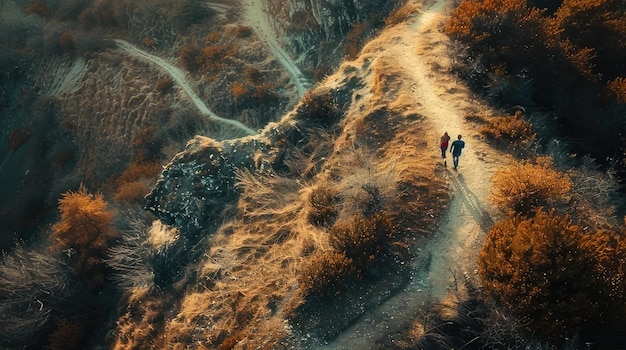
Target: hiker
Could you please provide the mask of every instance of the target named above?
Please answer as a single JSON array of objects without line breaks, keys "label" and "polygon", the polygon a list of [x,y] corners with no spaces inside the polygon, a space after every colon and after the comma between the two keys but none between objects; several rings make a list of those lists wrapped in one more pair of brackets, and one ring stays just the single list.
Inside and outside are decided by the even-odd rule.
[{"label": "hiker", "polygon": [[443,159],[444,159],[444,166],[447,166],[446,157],[446,151],[448,147],[449,143],[450,137],[447,132],[444,132],[443,136],[441,136],[440,143],[441,154]]},{"label": "hiker", "polygon": [[458,134],[458,139],[453,142],[450,148],[450,152],[452,153],[453,158],[454,170],[457,170],[459,160],[459,156],[461,155],[462,150],[465,146],[465,142],[461,140],[462,136]]}]

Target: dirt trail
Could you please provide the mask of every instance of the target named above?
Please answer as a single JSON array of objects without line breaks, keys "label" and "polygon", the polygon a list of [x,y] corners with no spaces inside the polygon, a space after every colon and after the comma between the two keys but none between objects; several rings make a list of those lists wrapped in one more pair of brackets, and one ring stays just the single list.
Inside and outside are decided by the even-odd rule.
[{"label": "dirt trail", "polygon": [[310,84],[291,58],[278,42],[278,36],[269,22],[269,18],[263,6],[263,1],[259,0],[242,0],[243,7],[244,11],[243,16],[246,23],[251,26],[255,33],[265,44],[288,72],[292,76],[298,95],[301,96],[306,92],[307,88]]},{"label": "dirt trail", "polygon": [[476,259],[486,233],[493,223],[494,210],[490,206],[488,199],[491,174],[508,159],[490,148],[463,118],[468,114],[490,113],[487,107],[473,98],[472,94],[449,73],[450,59],[446,54],[450,41],[442,32],[450,0],[426,0],[421,7],[421,11],[409,24],[394,32],[393,41],[384,46],[385,51],[379,53],[387,59],[392,58],[405,75],[402,79],[408,79],[414,99],[417,113],[426,117],[432,131],[427,135],[434,152],[437,152],[439,138],[446,130],[454,140],[458,134],[462,134],[466,145],[461,157],[458,172],[451,169],[452,158],[448,152],[448,166],[444,168],[443,163],[436,166],[444,174],[452,190],[451,202],[435,233],[425,241],[418,254],[423,262],[415,268],[413,281],[402,291],[387,300],[376,309],[368,312],[330,343],[317,348],[322,349],[379,349],[376,343],[390,335],[398,333],[419,315],[421,307],[434,300],[444,299],[463,279],[477,280]]},{"label": "dirt trail", "polygon": [[203,114],[214,120],[231,125],[242,130],[247,134],[252,135],[257,135],[256,131],[249,128],[237,120],[233,120],[220,117],[210,110],[198,95],[193,90],[187,81],[186,74],[178,68],[162,59],[161,58],[150,54],[140,49],[121,39],[115,39],[114,42],[122,49],[132,55],[156,64],[166,71],[183,90],[189,97],[199,110]]}]

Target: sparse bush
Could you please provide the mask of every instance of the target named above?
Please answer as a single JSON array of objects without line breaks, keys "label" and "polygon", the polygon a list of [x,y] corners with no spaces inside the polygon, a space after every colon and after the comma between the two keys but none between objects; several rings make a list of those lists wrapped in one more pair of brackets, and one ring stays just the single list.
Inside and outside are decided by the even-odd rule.
[{"label": "sparse bush", "polygon": [[249,84],[257,84],[261,82],[262,75],[260,71],[254,67],[249,65],[246,67],[244,75],[246,80]]},{"label": "sparse bush", "polygon": [[48,343],[45,350],[78,350],[83,349],[82,339],[84,335],[84,330],[81,324],[62,319],[56,323],[55,329],[48,338]]},{"label": "sparse bush", "polygon": [[341,112],[338,106],[337,106],[335,98],[328,92],[321,93],[317,93],[312,90],[308,90],[302,98],[302,102],[298,108],[297,112],[303,118],[307,120],[322,124],[323,126],[328,127],[333,123],[341,116]]},{"label": "sparse bush", "polygon": [[327,187],[316,187],[310,194],[309,199],[310,208],[308,214],[308,221],[315,226],[329,226],[334,223],[338,215],[338,211],[335,205],[337,204],[338,198],[337,192]]},{"label": "sparse bush", "polygon": [[305,297],[312,297],[323,298],[336,296],[345,291],[349,286],[351,281],[356,280],[356,271],[354,267],[353,261],[344,254],[339,252],[330,251],[314,256],[311,260],[309,264],[304,267],[299,277],[300,289]]},{"label": "sparse bush", "polygon": [[624,317],[624,295],[623,263],[625,256],[621,237],[602,231],[585,233],[581,227],[573,224],[568,216],[559,216],[553,211],[548,213],[539,210],[533,218],[527,219],[519,215],[495,224],[488,234],[478,260],[480,278],[486,295],[517,314],[532,321],[528,326],[550,340],[561,342],[581,329],[585,332],[599,322],[611,323],[609,317]]},{"label": "sparse bush", "polygon": [[144,45],[145,46],[149,47],[153,47],[155,43],[154,39],[149,37],[145,37],[142,42]]},{"label": "sparse bush", "polygon": [[487,120],[487,125],[482,126],[479,130],[481,134],[492,140],[496,141],[506,147],[513,150],[520,149],[524,149],[534,141],[536,135],[533,131],[532,125],[524,119],[520,111],[516,111],[515,115],[503,116],[498,116]]},{"label": "sparse bush", "polygon": [[156,84],[155,89],[159,92],[163,94],[168,92],[172,89],[174,85],[174,81],[169,77],[163,77],[158,80]]},{"label": "sparse bush", "polygon": [[107,251],[118,235],[112,224],[114,215],[109,209],[101,194],[91,195],[82,184],[77,192],[71,191],[64,193],[59,201],[60,220],[52,227],[51,239],[53,243],[52,249],[60,249],[67,250],[70,256],[76,254],[76,261],[74,265],[74,271],[79,278],[87,283],[90,290],[95,291],[101,288],[105,282],[106,273],[105,265],[103,261],[106,257]]},{"label": "sparse bush", "polygon": [[201,48],[197,45],[189,44],[182,47],[180,51],[179,59],[183,66],[186,70],[193,73],[197,72],[200,68],[199,57],[201,53]]},{"label": "sparse bush", "polygon": [[607,84],[607,90],[609,95],[615,97],[618,103],[622,104],[626,104],[626,78],[620,78],[622,77],[614,79]]},{"label": "sparse bush", "polygon": [[492,191],[490,197],[497,207],[503,208],[506,211],[518,213],[525,215],[531,215],[535,209],[542,208],[557,207],[568,202],[572,183],[568,176],[551,169],[549,166],[526,163],[512,165],[499,170],[492,178]]},{"label": "sparse bush", "polygon": [[361,216],[355,216],[352,221],[335,224],[330,230],[329,235],[329,243],[336,250],[352,260],[358,270],[364,273],[376,273],[376,269],[381,267],[388,268],[394,266],[391,263],[394,255],[393,242],[393,228],[391,220],[382,212],[378,212],[370,218],[366,218]]},{"label": "sparse bush", "polygon": [[154,179],[159,173],[162,169],[160,164],[157,162],[132,162],[126,170],[123,171],[115,181],[116,187],[119,187],[126,183],[129,183],[144,179],[145,180]]},{"label": "sparse bush", "polygon": [[250,90],[248,90],[244,84],[236,81],[231,86],[231,92],[236,101],[237,100],[242,99],[248,97],[250,94]]},{"label": "sparse bush", "polygon": [[140,181],[133,181],[131,182],[126,182],[121,184],[115,189],[115,193],[113,195],[113,200],[120,202],[131,202],[142,203],[145,196],[150,192],[150,188],[144,182]]}]

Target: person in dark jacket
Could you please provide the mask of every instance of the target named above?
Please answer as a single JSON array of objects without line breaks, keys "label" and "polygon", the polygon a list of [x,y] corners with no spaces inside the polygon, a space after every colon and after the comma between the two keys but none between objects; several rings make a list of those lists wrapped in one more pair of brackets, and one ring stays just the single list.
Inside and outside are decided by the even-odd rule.
[{"label": "person in dark jacket", "polygon": [[453,158],[454,170],[457,170],[460,155],[461,155],[462,150],[465,146],[465,142],[461,140],[462,136],[458,134],[458,139],[453,142],[450,148],[450,152],[452,153]]}]

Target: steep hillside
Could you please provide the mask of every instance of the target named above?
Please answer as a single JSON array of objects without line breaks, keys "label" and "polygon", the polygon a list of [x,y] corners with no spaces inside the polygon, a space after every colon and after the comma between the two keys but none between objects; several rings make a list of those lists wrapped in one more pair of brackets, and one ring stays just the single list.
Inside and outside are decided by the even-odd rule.
[{"label": "steep hillside", "polygon": [[[37,221],[58,203],[58,218],[47,218],[48,226],[32,244],[20,244],[3,257],[0,271],[0,346],[12,348],[211,349],[379,349],[532,347],[536,330],[541,348],[565,344],[587,323],[618,330],[626,314],[605,312],[626,306],[626,228],[617,222],[612,201],[613,180],[589,167],[558,167],[540,150],[542,143],[518,105],[514,114],[488,104],[455,75],[455,44],[443,32],[453,3],[448,0],[410,0],[398,7],[393,1],[279,1],[245,0],[241,3],[181,1],[75,3],[74,18],[57,2],[12,3],[11,13],[38,14],[27,23],[41,29],[64,18],[80,27],[110,25],[105,46],[75,55],[68,36],[59,30],[57,48],[65,54],[28,55],[14,52],[4,60],[28,67],[29,77],[19,71],[4,81],[2,124],[12,130],[0,168],[0,178],[8,184],[0,200],[37,210]],[[442,159],[439,142],[444,131],[466,142],[457,169],[450,153]],[[4,208],[1,218],[12,223],[13,211]],[[596,326],[579,334],[596,336]],[[573,297],[585,303],[567,303]]]},{"label": "steep hillside", "polygon": [[[389,334],[410,326],[421,305],[446,297],[449,289],[463,288],[459,279],[475,279],[475,258],[484,234],[491,227],[493,210],[487,210],[488,178],[503,160],[464,121],[464,116],[491,113],[448,74],[445,37],[439,34],[446,3],[410,4],[403,10],[416,16],[410,20],[387,29],[365,47],[357,59],[343,64],[338,71],[308,92],[293,112],[262,130],[259,136],[219,142],[197,136],[165,169],[146,206],[164,222],[180,229],[178,239],[169,249],[180,251],[180,247],[194,247],[192,255],[177,263],[186,265],[198,258],[199,264],[183,275],[189,291],[175,307],[175,317],[148,338],[154,344],[177,347],[190,341],[213,347],[229,344],[244,348],[276,348],[282,346],[317,347],[333,339],[328,348],[371,348]],[[381,257],[375,254],[372,270],[364,270],[355,285],[337,289],[336,299],[328,305],[303,287],[303,274],[313,273],[313,261],[337,249],[331,238],[335,228],[360,216],[368,218],[378,213],[386,214],[394,226],[388,242],[382,243],[395,257],[384,267],[375,264]],[[463,133],[468,144],[458,172],[452,172],[438,160],[437,143],[441,132]],[[130,337],[121,333],[125,346],[133,346]],[[453,200],[448,204],[447,182],[453,192]],[[380,319],[381,315],[393,315],[390,320]]]}]

